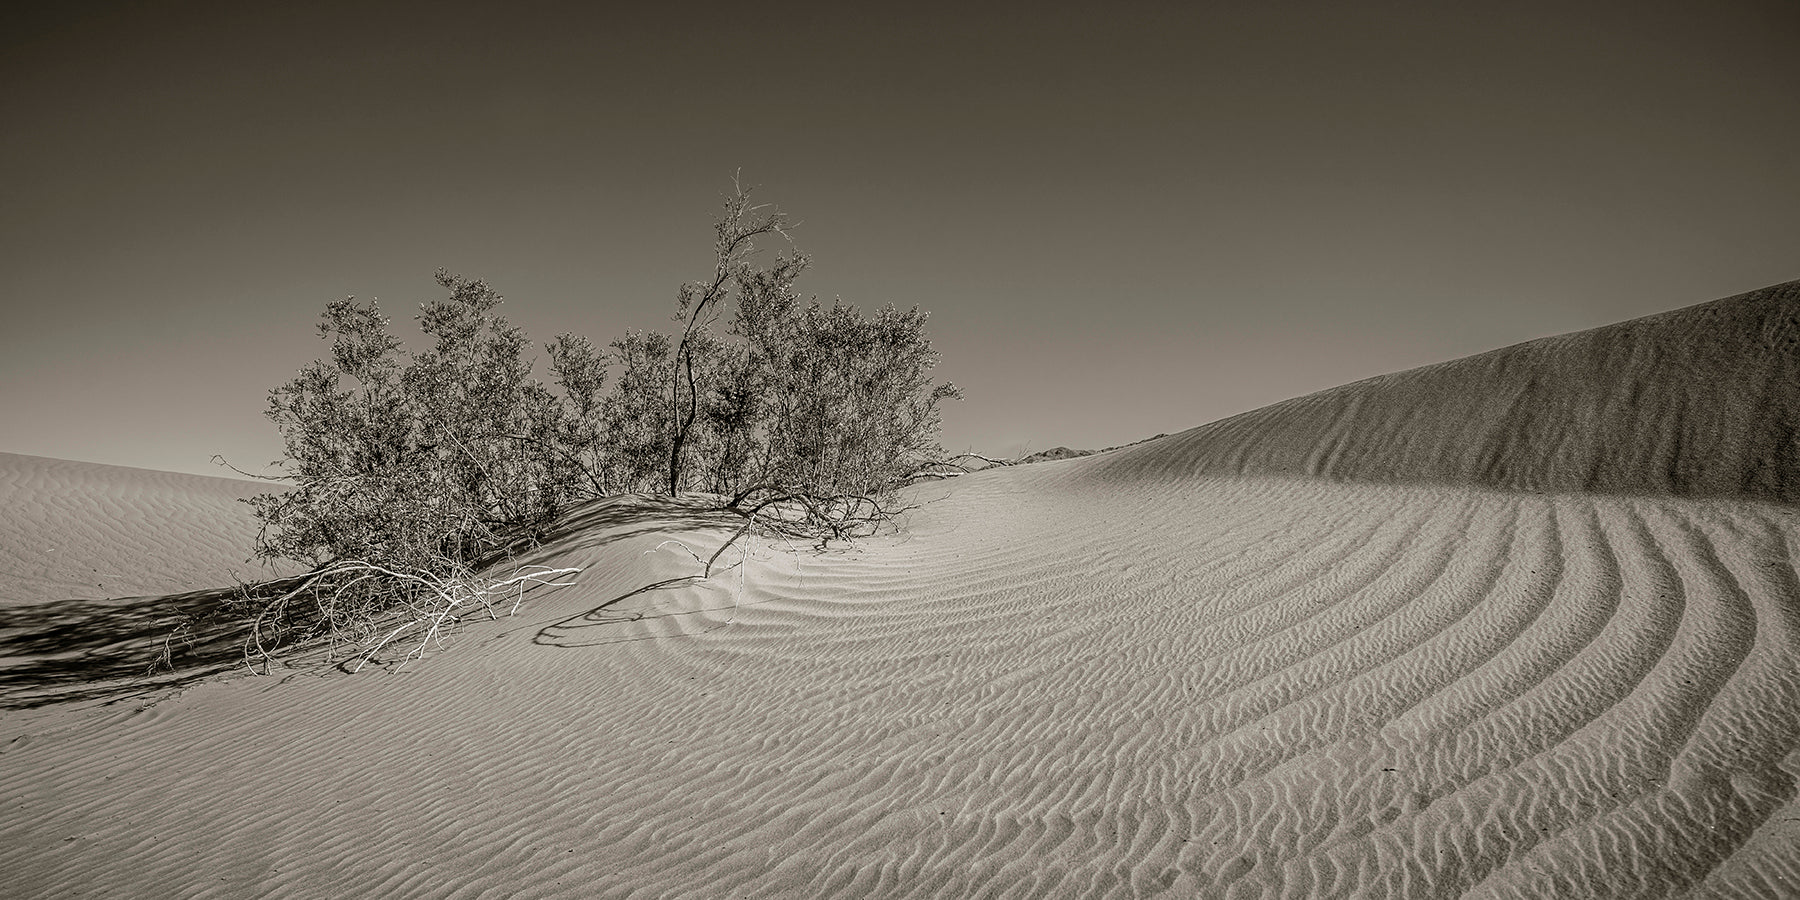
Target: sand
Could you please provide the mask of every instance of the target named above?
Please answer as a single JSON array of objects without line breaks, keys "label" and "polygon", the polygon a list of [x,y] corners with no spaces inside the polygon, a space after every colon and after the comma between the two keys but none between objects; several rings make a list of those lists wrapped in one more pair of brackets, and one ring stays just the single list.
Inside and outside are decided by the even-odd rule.
[{"label": "sand", "polygon": [[[624,497],[585,508],[534,561],[584,567],[578,586],[533,594],[515,617],[472,623],[449,644],[397,672],[308,670],[206,683],[155,702],[55,706],[0,715],[0,867],[19,896],[536,897],[1775,897],[1800,895],[1800,520],[1792,503],[1792,430],[1794,350],[1769,340],[1770,323],[1797,312],[1795,284],[1690,310],[1373,380],[1114,452],[915,486],[901,530],[824,554],[757,538],[708,582],[639,590],[698,568],[688,552],[718,545],[725,524],[664,503]],[[1510,432],[1481,416],[1504,407]],[[1624,441],[1636,422],[1665,426]],[[1462,414],[1469,447],[1449,436]]]},{"label": "sand", "polygon": [[203,616],[217,608],[219,588],[296,573],[299,566],[250,561],[257,525],[252,509],[239,499],[284,488],[276,483],[198,476],[0,453],[0,708],[110,690],[183,683],[230,667],[241,637],[228,619],[206,625],[169,648],[179,668],[144,679],[147,663],[189,614]]},{"label": "sand", "polygon": [[245,479],[206,477],[0,452],[0,604],[0,608],[50,601],[160,595],[209,588],[269,576],[269,568],[250,560],[256,525],[252,509],[238,500],[281,487]]}]

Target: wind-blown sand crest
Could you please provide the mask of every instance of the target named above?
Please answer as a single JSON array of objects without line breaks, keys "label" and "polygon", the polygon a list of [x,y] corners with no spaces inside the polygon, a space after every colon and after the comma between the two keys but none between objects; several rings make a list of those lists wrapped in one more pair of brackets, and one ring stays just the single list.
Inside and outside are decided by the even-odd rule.
[{"label": "wind-blown sand crest", "polygon": [[1127,448],[1110,459],[1104,469],[1178,478],[1202,474],[1306,475],[1384,483],[1470,484],[1511,490],[1737,497],[1800,504],[1800,280],[1674,311],[1369,379],[1266,407],[1185,432],[1166,442]]},{"label": "wind-blown sand crest", "polygon": [[1794,364],[1779,324],[1800,311],[1795,285],[1351,385],[1110,454],[986,472],[910,489],[903,531],[823,554],[754,539],[708,582],[639,590],[698,569],[693,558],[721,542],[726,524],[667,503],[619,498],[586,508],[533,561],[585,567],[580,586],[529,596],[517,617],[471,624],[448,648],[394,673],[305,673],[202,685],[161,703],[9,712],[0,721],[0,869],[23,895],[549,897],[1780,897],[1800,893],[1800,528],[1793,502]]}]

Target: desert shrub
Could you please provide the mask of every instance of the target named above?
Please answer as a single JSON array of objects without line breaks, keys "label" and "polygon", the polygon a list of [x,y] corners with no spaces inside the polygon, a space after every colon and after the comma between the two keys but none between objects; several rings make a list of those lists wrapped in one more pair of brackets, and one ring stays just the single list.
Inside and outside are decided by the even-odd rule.
[{"label": "desert shrub", "polygon": [[826,308],[815,301],[803,307],[787,295],[767,302],[755,300],[741,307],[735,330],[746,337],[763,409],[763,479],[819,496],[846,495],[874,496],[901,482],[915,468],[944,454],[937,441],[942,401],[960,396],[954,385],[933,383],[929,373],[939,359],[924,331],[927,314],[915,308],[903,313],[889,304],[869,319],[840,302]]},{"label": "desert shrub", "polygon": [[550,480],[563,495],[574,496],[586,494],[603,495],[611,493],[602,477],[604,445],[603,391],[607,373],[607,360],[588,338],[564,332],[546,347],[552,371],[566,398],[566,414],[558,419],[553,436],[543,436],[559,445],[560,451],[553,454],[555,466]]},{"label": "desert shrub", "polygon": [[[684,328],[669,364],[670,403],[676,418],[670,445],[669,490],[698,489],[733,496],[737,502],[777,493],[812,498],[817,509],[853,506],[831,498],[863,497],[870,502],[886,494],[918,466],[943,454],[938,442],[941,402],[961,396],[953,385],[933,383],[929,373],[939,358],[925,334],[926,312],[885,306],[869,319],[847,304],[802,303],[795,284],[811,265],[811,258],[794,250],[759,264],[756,241],[770,235],[788,237],[788,218],[776,208],[752,204],[742,187],[726,203],[716,226],[712,278],[682,286],[675,316]],[[727,308],[733,309],[727,338],[713,333]]]},{"label": "desert shrub", "polygon": [[256,547],[259,556],[318,564],[333,559],[362,558],[379,565],[421,568],[445,559],[471,563],[504,546],[515,533],[547,520],[594,486],[582,463],[599,451],[599,389],[606,375],[601,360],[586,341],[565,334],[549,347],[561,395],[532,377],[525,335],[496,312],[503,299],[483,282],[440,272],[436,278],[451,296],[422,305],[418,325],[433,342],[423,351],[409,355],[376,304],[347,299],[329,304],[318,329],[333,342],[331,360],[314,360],[292,381],[271,391],[267,415],[282,432],[287,453],[278,465],[295,488],[252,499],[263,528]]},{"label": "desert shrub", "polygon": [[619,374],[601,404],[601,457],[604,483],[610,492],[657,492],[666,477],[674,418],[673,402],[666,388],[672,352],[668,336],[659,332],[631,331],[610,345]]},{"label": "desert shrub", "polygon": [[[602,351],[586,339],[566,332],[545,346],[552,383],[533,378],[528,338],[498,312],[503,299],[484,282],[439,271],[436,280],[449,296],[422,305],[416,319],[428,345],[410,353],[375,303],[350,298],[327,305],[318,329],[332,351],[271,392],[267,414],[283,435],[287,456],[278,465],[293,489],[251,499],[261,526],[255,554],[309,564],[314,570],[298,584],[247,586],[241,597],[258,648],[309,633],[376,641],[386,620],[399,613],[430,636],[472,602],[489,609],[478,576],[578,499],[619,493],[697,490],[720,495],[751,524],[826,539],[856,534],[892,516],[891,491],[919,464],[938,457],[939,405],[959,393],[930,379],[938,358],[924,332],[926,313],[885,306],[870,319],[844,303],[801,302],[795,286],[811,259],[794,250],[763,262],[759,240],[788,236],[788,218],[738,189],[714,226],[713,272],[680,288],[674,316],[679,332],[629,331]],[[539,583],[557,574],[500,583]]]},{"label": "desert shrub", "polygon": [[348,299],[328,304],[318,330],[332,342],[331,356],[304,366],[293,380],[271,391],[267,415],[282,433],[287,456],[277,464],[293,488],[250,498],[261,526],[254,550],[259,557],[297,561],[329,575],[308,580],[308,602],[294,607],[295,596],[246,590],[242,599],[276,644],[299,630],[342,635],[372,628],[387,614],[460,593],[479,567],[504,554],[576,499],[599,491],[590,463],[601,450],[600,392],[606,374],[603,360],[585,340],[566,334],[548,347],[558,392],[532,377],[526,337],[497,312],[503,299],[483,282],[439,271],[437,280],[450,296],[423,305],[416,321],[431,343],[420,352],[409,354],[376,303]]}]

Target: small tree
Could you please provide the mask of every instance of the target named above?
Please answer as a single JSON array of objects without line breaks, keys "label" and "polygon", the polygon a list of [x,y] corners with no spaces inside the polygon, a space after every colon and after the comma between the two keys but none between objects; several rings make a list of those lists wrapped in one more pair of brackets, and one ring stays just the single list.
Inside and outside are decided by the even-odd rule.
[{"label": "small tree", "polygon": [[[757,238],[772,234],[787,237],[788,219],[784,213],[767,205],[751,205],[748,191],[734,181],[734,194],[725,203],[725,213],[715,225],[714,271],[709,280],[686,283],[679,290],[674,320],[684,323],[670,369],[669,394],[676,417],[669,454],[668,491],[671,496],[680,491],[685,462],[683,452],[701,409],[696,360],[710,343],[706,339],[724,301],[735,287],[741,294],[747,288],[767,279],[785,277],[790,282],[810,263],[806,257],[798,255],[778,258],[772,269],[757,270],[750,265]],[[683,383],[687,389],[685,407],[683,401]]]},{"label": "small tree", "polygon": [[[772,233],[789,238],[787,216],[769,205],[751,205],[748,191],[738,184],[715,227],[713,278],[682,286],[675,317],[684,326],[669,365],[671,420],[667,490],[672,493],[694,485],[690,470],[698,464],[701,486],[732,497],[733,508],[756,510],[783,497],[803,507],[800,518],[834,536],[846,520],[859,519],[864,524],[885,518],[887,496],[916,466],[943,455],[937,440],[941,402],[960,396],[954,385],[935,385],[928,374],[939,358],[923,334],[927,315],[916,308],[903,314],[890,305],[868,320],[847,304],[802,304],[794,285],[812,261],[798,251],[778,255],[767,265],[755,264],[756,239]],[[729,340],[719,339],[711,329],[735,299]]]}]

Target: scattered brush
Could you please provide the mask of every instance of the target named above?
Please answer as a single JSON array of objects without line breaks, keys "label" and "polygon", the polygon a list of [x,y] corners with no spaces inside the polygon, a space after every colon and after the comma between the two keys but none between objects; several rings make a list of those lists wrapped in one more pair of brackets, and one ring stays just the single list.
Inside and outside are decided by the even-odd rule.
[{"label": "scattered brush", "polygon": [[811,540],[822,550],[835,540],[849,540],[871,536],[883,526],[914,507],[896,505],[891,493],[869,495],[844,493],[828,494],[776,484],[765,484],[742,491],[726,504],[723,509],[743,517],[746,521],[706,561],[705,572],[710,573],[713,563],[746,532],[756,528],[785,538]]},{"label": "scattered brush", "polygon": [[441,644],[444,632],[477,614],[497,620],[499,607],[511,601],[508,616],[516,612],[527,591],[538,588],[570,586],[580,569],[527,565],[500,579],[478,574],[465,565],[445,558],[432,568],[385,565],[359,559],[334,561],[297,580],[242,587],[230,604],[251,623],[242,649],[246,667],[256,672],[252,651],[263,662],[263,674],[269,674],[275,650],[323,642],[334,661],[347,644],[354,672],[376,658],[380,651],[409,633],[417,635],[417,643],[399,659],[400,664],[422,655],[435,642]]},{"label": "scattered brush", "polygon": [[1006,467],[1020,464],[1021,460],[990,457],[972,452],[967,452],[939,460],[927,461],[916,466],[899,480],[902,485],[928,479],[948,479],[991,468]]}]

